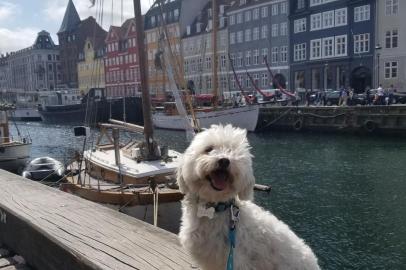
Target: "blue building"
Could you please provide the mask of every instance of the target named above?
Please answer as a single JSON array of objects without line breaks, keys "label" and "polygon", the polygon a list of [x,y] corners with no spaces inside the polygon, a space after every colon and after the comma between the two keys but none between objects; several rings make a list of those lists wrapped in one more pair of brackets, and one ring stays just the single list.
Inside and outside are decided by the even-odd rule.
[{"label": "blue building", "polygon": [[363,92],[365,88],[373,86],[373,74],[375,42],[375,0],[290,0],[290,37],[291,83],[292,89],[310,89],[314,90],[331,89],[339,89],[343,87],[352,87],[357,92]]}]

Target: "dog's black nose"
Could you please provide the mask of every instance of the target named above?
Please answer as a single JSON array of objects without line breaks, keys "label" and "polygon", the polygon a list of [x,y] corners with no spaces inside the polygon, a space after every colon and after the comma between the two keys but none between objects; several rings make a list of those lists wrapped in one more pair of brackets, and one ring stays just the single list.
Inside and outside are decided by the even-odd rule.
[{"label": "dog's black nose", "polygon": [[230,163],[229,159],[225,158],[222,158],[218,160],[219,167],[223,169],[229,168],[228,167]]}]

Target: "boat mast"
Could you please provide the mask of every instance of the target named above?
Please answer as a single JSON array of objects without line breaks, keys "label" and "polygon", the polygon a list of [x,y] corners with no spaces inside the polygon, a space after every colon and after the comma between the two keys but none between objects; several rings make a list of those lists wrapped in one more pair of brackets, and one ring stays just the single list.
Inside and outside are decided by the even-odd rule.
[{"label": "boat mast", "polygon": [[136,37],[138,52],[138,58],[140,70],[140,84],[142,95],[142,103],[144,126],[144,136],[146,141],[148,152],[147,160],[153,159],[156,153],[154,143],[153,136],[153,132],[151,110],[150,96],[149,96],[147,76],[147,66],[145,56],[144,35],[144,31],[143,18],[141,13],[141,9],[140,0],[133,0],[134,6],[134,13],[136,25],[137,39]]},{"label": "boat mast", "polygon": [[217,51],[217,40],[218,18],[218,11],[217,0],[212,0],[212,33],[213,55],[213,65],[212,70],[213,74],[213,97],[214,101],[213,103],[213,107],[216,108],[218,104],[218,85],[217,68],[218,64]]}]

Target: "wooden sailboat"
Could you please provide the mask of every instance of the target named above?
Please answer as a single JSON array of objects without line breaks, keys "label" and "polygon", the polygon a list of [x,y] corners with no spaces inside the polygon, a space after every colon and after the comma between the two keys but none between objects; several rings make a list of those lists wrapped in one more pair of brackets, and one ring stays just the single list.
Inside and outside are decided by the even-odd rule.
[{"label": "wooden sailboat", "polygon": [[[213,27],[212,34],[213,59],[214,59],[212,72],[213,82],[213,101],[211,107],[198,108],[194,108],[196,121],[200,128],[207,128],[214,124],[231,124],[234,126],[246,129],[249,131],[254,131],[257,124],[259,113],[259,105],[248,105],[236,107],[226,107],[217,105],[219,102],[217,67],[218,66],[217,51],[218,6],[218,5],[216,0],[212,0],[212,23]],[[183,117],[171,108],[171,104],[166,104],[168,109],[163,111],[154,113],[153,118],[154,126],[158,128],[178,130],[187,130],[188,126]],[[189,120],[192,121],[193,116],[189,115]]]},{"label": "wooden sailboat", "polygon": [[[173,232],[177,232],[179,228],[181,211],[180,202],[182,195],[177,188],[174,175],[180,155],[178,152],[162,147],[154,140],[151,113],[150,97],[148,92],[145,54],[139,52],[138,57],[139,61],[143,107],[144,127],[113,120],[105,124],[100,124],[101,134],[94,149],[86,150],[71,166],[71,170],[78,173],[74,176],[68,176],[68,183],[61,184],[61,189],[67,191],[96,202],[108,204],[112,207],[137,218],[141,219]],[[134,5],[137,34],[137,44],[140,52],[144,51],[144,39],[143,26],[140,5],[140,0],[134,0]],[[126,144],[120,144],[119,135],[119,130],[144,134],[145,140],[141,141],[132,140]],[[88,128],[82,128],[85,134]],[[103,139],[108,140],[103,145]]]},{"label": "wooden sailboat", "polygon": [[30,156],[31,150],[31,138],[26,138],[21,136],[17,127],[18,135],[15,139],[11,135],[10,137],[9,126],[7,111],[14,109],[9,106],[5,105],[0,105],[0,169],[7,170],[13,172],[18,172],[23,169],[26,163]]}]

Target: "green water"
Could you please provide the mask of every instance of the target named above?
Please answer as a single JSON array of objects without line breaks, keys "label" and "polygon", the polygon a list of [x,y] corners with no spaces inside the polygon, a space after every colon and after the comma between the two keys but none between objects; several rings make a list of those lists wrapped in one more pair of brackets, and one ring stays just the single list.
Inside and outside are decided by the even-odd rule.
[{"label": "green water", "polygon": [[[323,269],[406,269],[406,138],[372,138],[315,134],[278,133],[250,134],[249,140],[253,148],[255,173],[258,183],[271,184],[273,189],[269,196],[257,192],[255,201],[272,212],[286,223],[313,248]],[[20,129],[25,132],[29,132],[33,138],[33,157],[48,155],[64,160],[76,149],[80,149],[81,140],[73,138],[70,126],[52,126],[39,123],[20,123]],[[183,151],[187,145],[184,134],[180,132],[164,131],[157,131],[156,136],[163,142],[170,145],[178,151]]]}]

